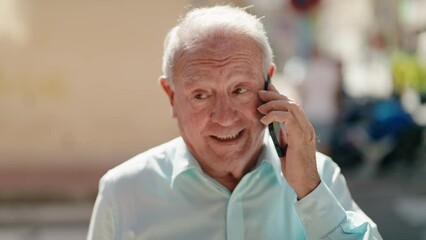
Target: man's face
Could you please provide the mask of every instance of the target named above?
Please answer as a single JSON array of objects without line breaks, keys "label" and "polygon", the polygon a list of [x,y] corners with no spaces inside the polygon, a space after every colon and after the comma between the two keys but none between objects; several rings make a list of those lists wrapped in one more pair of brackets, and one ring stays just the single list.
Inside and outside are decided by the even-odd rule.
[{"label": "man's face", "polygon": [[246,166],[257,158],[263,144],[264,126],[259,120],[261,116],[257,109],[261,103],[256,92],[262,89],[264,84],[262,55],[259,46],[252,40],[244,38],[232,39],[228,38],[217,41],[211,41],[203,44],[191,52],[185,52],[178,57],[174,70],[174,89],[170,94],[174,117],[177,118],[180,133],[192,153],[200,163],[202,167],[211,170],[228,171]]}]

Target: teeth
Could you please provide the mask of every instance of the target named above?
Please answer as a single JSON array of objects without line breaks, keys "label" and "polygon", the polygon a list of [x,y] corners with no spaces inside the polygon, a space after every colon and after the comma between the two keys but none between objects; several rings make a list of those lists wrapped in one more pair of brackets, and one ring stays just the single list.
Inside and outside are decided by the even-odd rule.
[{"label": "teeth", "polygon": [[237,133],[230,135],[221,136],[217,136],[218,139],[221,140],[228,140],[233,139],[237,137],[239,133],[237,131]]}]

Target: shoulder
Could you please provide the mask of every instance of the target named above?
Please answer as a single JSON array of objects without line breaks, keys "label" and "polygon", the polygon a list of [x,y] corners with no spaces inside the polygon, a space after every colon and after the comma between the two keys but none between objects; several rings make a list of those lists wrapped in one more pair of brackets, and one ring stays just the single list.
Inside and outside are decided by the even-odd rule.
[{"label": "shoulder", "polygon": [[159,179],[167,180],[167,178],[171,176],[172,168],[172,159],[177,149],[183,144],[183,140],[179,137],[168,142],[155,147],[137,155],[110,170],[101,178],[101,182],[119,184],[119,183]]}]

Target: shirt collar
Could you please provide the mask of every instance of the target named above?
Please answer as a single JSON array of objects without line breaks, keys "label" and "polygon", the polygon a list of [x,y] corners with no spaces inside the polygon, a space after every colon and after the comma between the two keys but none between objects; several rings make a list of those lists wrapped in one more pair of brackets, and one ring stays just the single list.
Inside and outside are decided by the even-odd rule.
[{"label": "shirt collar", "polygon": [[271,138],[270,138],[268,133],[266,132],[264,139],[264,146],[258,158],[258,162],[256,168],[260,167],[260,165],[265,164],[269,164],[272,168],[274,172],[275,176],[280,184],[282,184],[284,180],[284,178],[281,167],[281,162],[276,151],[273,143]]},{"label": "shirt collar", "polygon": [[171,160],[172,162],[173,169],[172,171],[171,186],[173,186],[175,179],[182,173],[192,169],[201,169],[200,165],[198,163],[193,156],[189,150],[182,137],[178,137],[176,145],[175,153]]},{"label": "shirt collar", "polygon": [[[172,171],[171,186],[173,186],[174,182],[179,175],[183,173],[192,169],[202,172],[201,167],[197,161],[191,153],[182,138],[183,137],[179,137],[177,143],[174,156],[172,159],[173,170]],[[266,132],[264,139],[264,145],[260,154],[257,161],[257,164],[254,170],[258,168],[263,164],[269,164],[273,169],[278,182],[283,183],[284,179],[281,168],[281,163],[279,158],[274,147],[272,140]]]}]

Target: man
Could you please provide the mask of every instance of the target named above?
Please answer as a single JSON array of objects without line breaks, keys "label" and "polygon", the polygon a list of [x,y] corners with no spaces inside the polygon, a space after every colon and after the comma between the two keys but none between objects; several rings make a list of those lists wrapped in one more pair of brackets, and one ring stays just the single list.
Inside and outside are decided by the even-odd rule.
[{"label": "man", "polygon": [[[315,151],[315,133],[301,108],[291,100],[277,92],[271,83],[267,91],[263,90],[266,79],[274,73],[271,50],[263,26],[257,18],[240,9],[227,6],[191,10],[177,26],[170,31],[166,39],[163,61],[163,74],[160,78],[160,82],[170,101],[173,117],[177,119],[181,137],[143,153],[111,170],[102,178],[89,229],[88,239],[322,239],[381,239],[375,224],[360,210],[352,199],[338,168],[329,158]],[[284,123],[286,132],[281,133],[282,148],[286,147],[286,154],[279,158],[265,127],[274,121]]]}]

